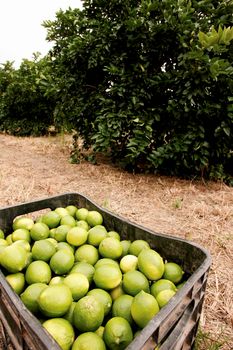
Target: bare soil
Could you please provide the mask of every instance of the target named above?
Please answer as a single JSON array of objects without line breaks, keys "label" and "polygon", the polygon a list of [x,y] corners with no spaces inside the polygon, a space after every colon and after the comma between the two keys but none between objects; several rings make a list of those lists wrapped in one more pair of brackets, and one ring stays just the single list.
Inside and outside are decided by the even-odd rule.
[{"label": "bare soil", "polygon": [[151,175],[135,175],[127,173],[103,160],[97,166],[84,161],[80,164],[69,164],[69,154],[71,147],[71,138],[66,136],[35,138],[18,138],[6,135],[0,133],[0,206],[2,207],[66,192],[79,192],[87,196],[100,205],[132,221],[154,230],[187,239],[206,247],[211,253],[213,261],[209,275],[198,340],[198,349],[219,349],[228,350],[233,349],[233,284],[232,280],[233,262],[233,189],[222,183],[188,181],[174,178]]}]

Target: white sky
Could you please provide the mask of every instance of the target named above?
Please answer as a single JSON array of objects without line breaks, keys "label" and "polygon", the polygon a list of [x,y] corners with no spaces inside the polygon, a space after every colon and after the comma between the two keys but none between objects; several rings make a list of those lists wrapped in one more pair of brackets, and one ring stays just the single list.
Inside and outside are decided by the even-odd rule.
[{"label": "white sky", "polygon": [[60,9],[66,10],[68,7],[75,8],[81,8],[81,0],[0,0],[0,64],[6,62],[7,60],[15,62],[15,67],[18,67],[23,58],[32,59],[32,57],[34,52],[39,52],[43,55],[46,54],[51,46],[51,44],[46,41],[46,29],[41,25],[44,20],[53,20],[55,17],[55,13]]}]

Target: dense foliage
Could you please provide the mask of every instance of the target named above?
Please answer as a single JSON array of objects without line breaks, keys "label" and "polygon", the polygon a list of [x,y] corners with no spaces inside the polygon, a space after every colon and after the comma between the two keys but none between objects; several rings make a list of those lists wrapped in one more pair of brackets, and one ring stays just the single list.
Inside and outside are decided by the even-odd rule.
[{"label": "dense foliage", "polygon": [[82,138],[86,147],[94,146],[94,150],[110,154],[112,159],[129,169],[141,169],[185,176],[195,175],[218,178],[232,173],[233,107],[233,31],[230,27],[233,22],[233,1],[226,1],[146,0],[142,1],[130,0],[85,0],[82,11],[78,9],[58,12],[55,21],[46,21],[44,24],[48,32],[48,39],[55,43],[51,53],[62,93],[60,101],[60,116],[68,127],[74,128]]},{"label": "dense foliage", "polygon": [[45,58],[41,59],[37,54],[32,61],[24,59],[18,69],[14,69],[12,62],[6,62],[0,69],[0,130],[10,134],[23,136],[34,135],[32,136],[42,135],[47,133],[51,125],[54,125],[53,114],[55,106],[55,97],[50,94],[49,98],[46,94],[48,83],[51,78],[49,66],[49,61]]}]

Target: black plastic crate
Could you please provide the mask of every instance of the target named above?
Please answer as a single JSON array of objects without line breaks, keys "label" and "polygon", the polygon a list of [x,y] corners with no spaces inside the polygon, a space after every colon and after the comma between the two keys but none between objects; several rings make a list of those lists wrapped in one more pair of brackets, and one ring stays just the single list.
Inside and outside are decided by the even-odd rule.
[{"label": "black plastic crate", "polygon": [[[85,207],[90,210],[98,210],[103,216],[106,228],[120,233],[122,239],[144,239],[150,244],[151,248],[159,252],[164,259],[176,262],[181,265],[186,273],[190,276],[185,284],[170,301],[148,324],[126,349],[129,350],[154,350],[158,344],[160,350],[184,350],[193,348],[204,298],[208,273],[211,263],[211,258],[209,252],[192,242],[164,234],[158,233],[135,224],[102,208],[86,197],[78,193],[66,193],[61,195],[45,198],[0,209],[0,228],[7,232],[11,229],[12,223],[15,217],[39,211],[45,209],[53,209],[70,205],[75,205],[79,207]],[[60,350],[59,346],[43,328],[40,323],[27,309],[8,284],[2,272],[0,270],[0,319],[8,339],[16,350],[28,349],[33,350]]]}]

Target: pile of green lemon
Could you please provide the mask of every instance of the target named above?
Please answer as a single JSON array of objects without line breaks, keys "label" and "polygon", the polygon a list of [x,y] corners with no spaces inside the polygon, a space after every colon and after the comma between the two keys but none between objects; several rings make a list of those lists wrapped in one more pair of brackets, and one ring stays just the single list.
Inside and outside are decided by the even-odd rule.
[{"label": "pile of green lemon", "polygon": [[65,208],[60,207],[46,213],[34,220],[29,217],[19,217],[14,220],[12,226],[12,233],[6,235],[0,229],[0,265],[9,284],[19,296],[28,309],[41,321],[42,325],[58,343],[63,350],[81,350],[125,349],[133,339],[174,295],[183,283],[183,270],[179,265],[173,262],[165,262],[161,256],[144,240],[121,240],[119,233],[114,231],[108,231],[104,225],[102,215],[97,211],[70,205]]}]

